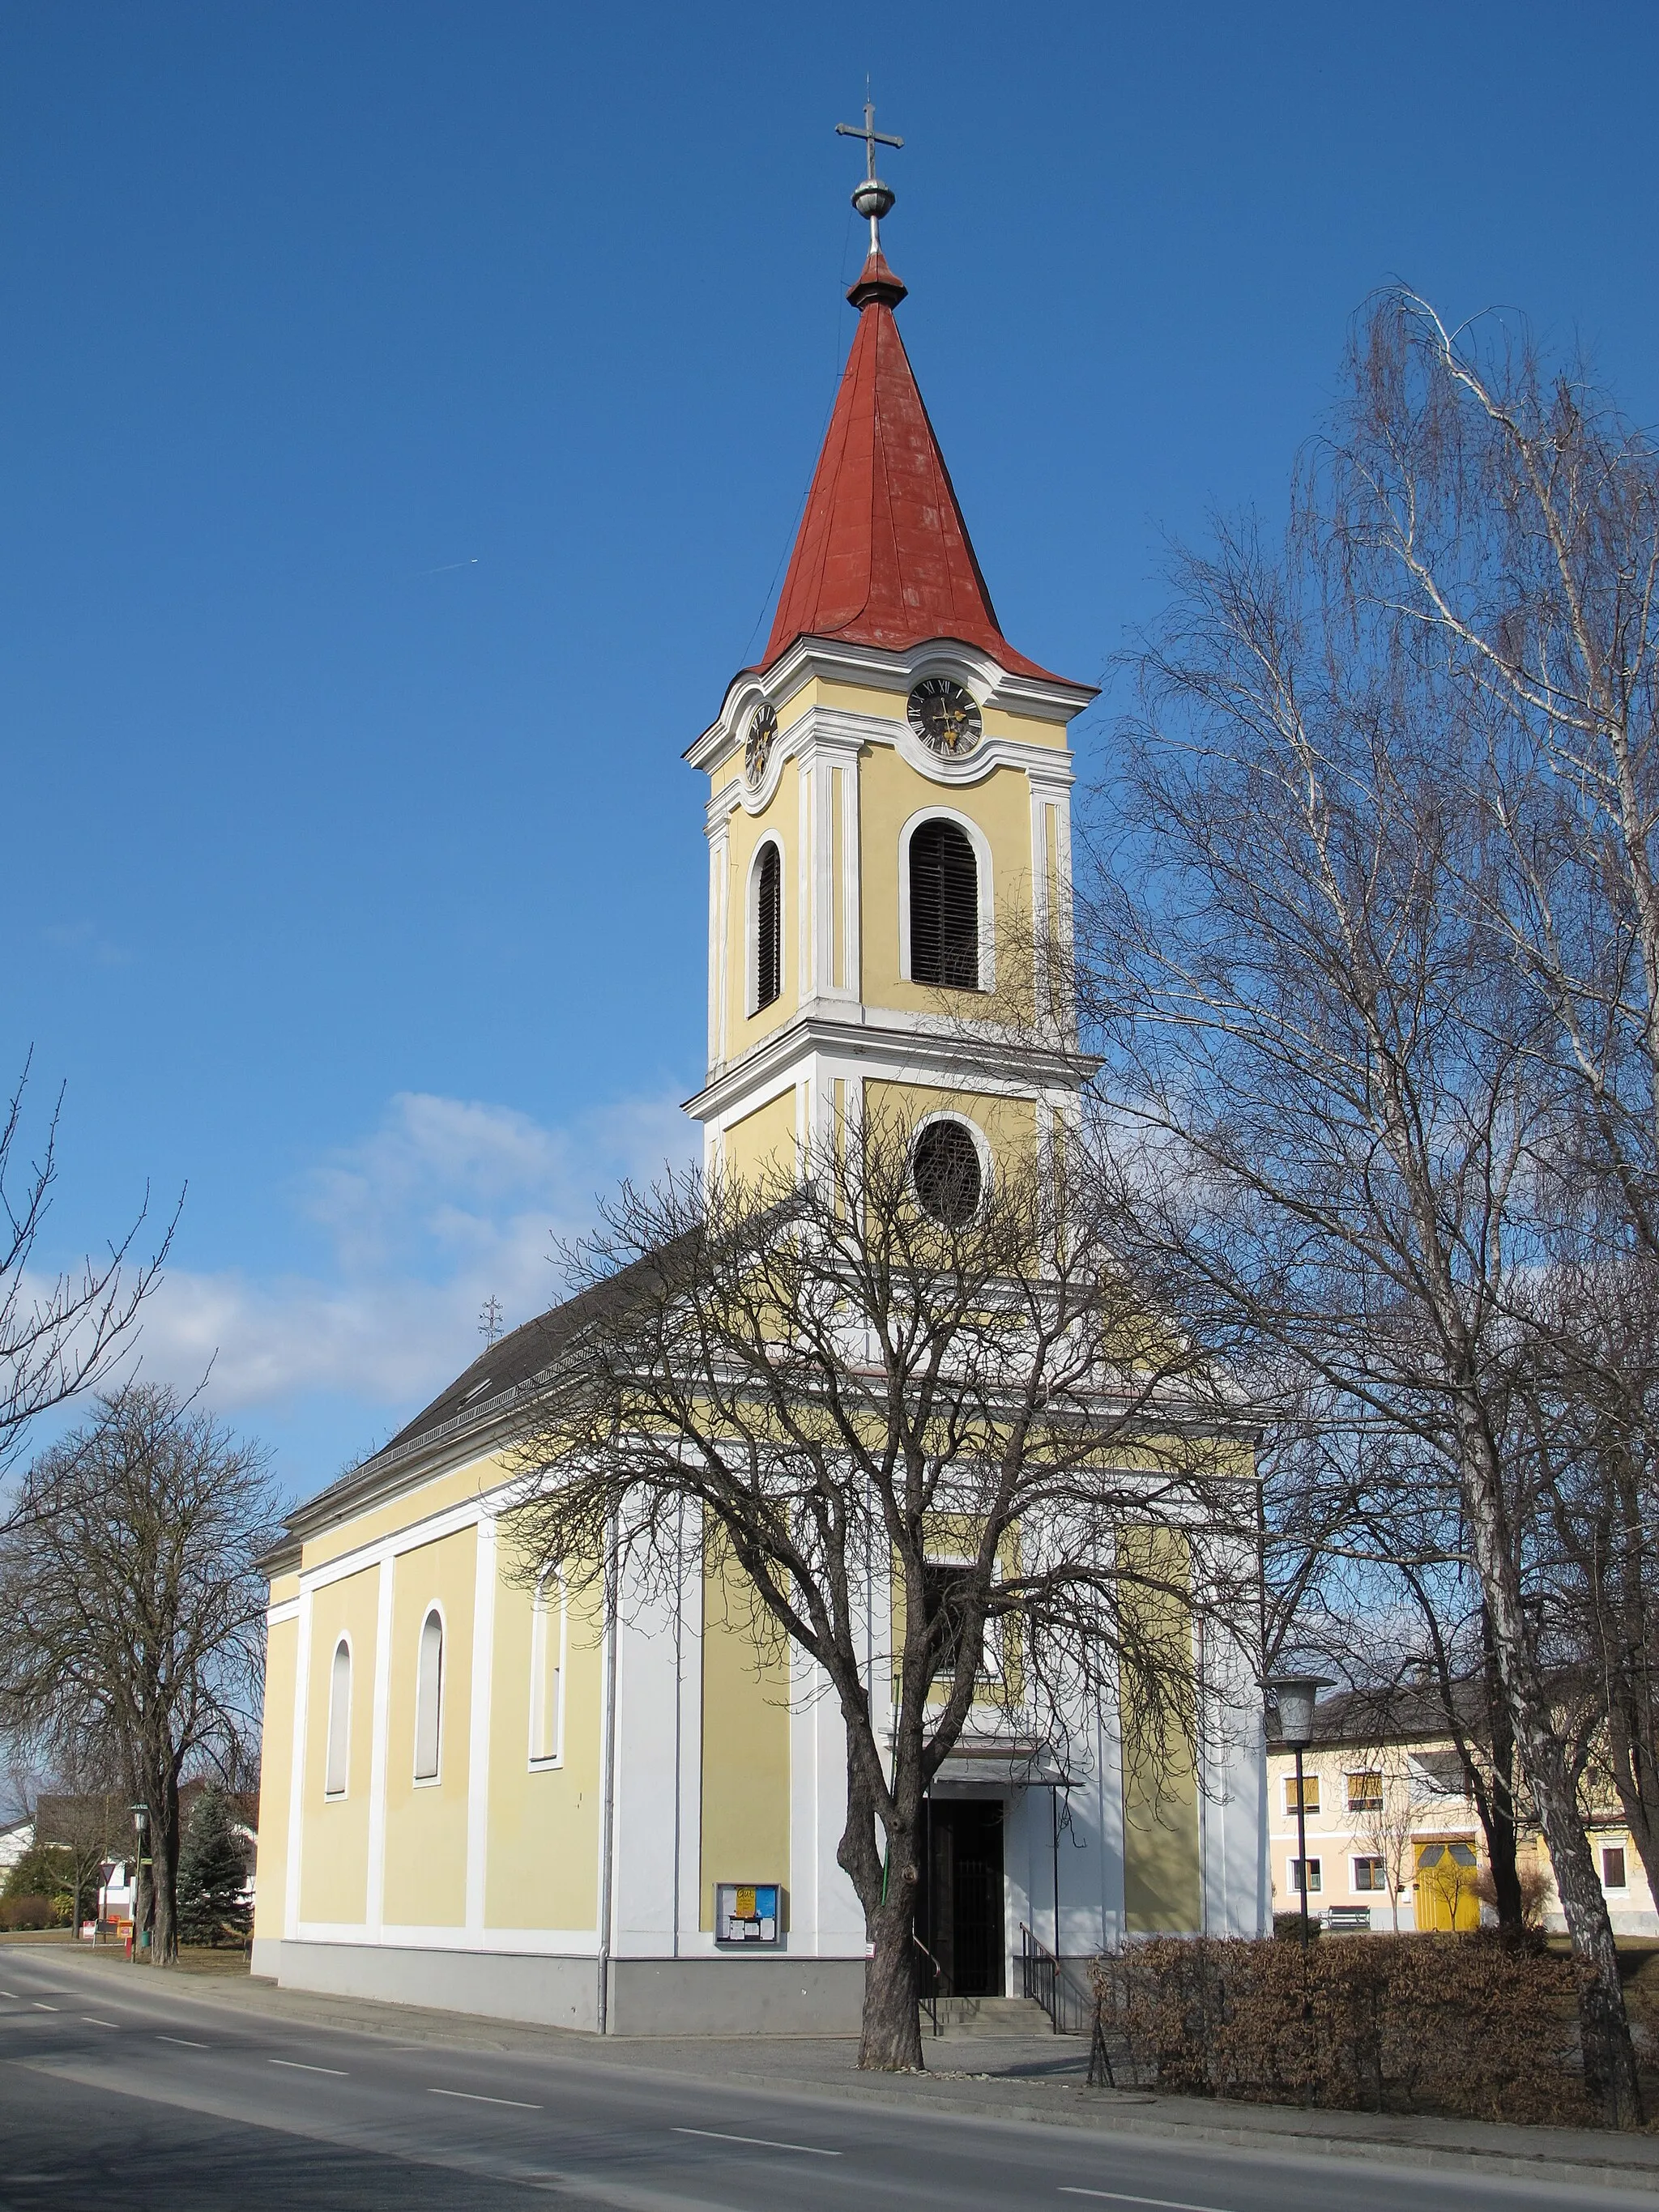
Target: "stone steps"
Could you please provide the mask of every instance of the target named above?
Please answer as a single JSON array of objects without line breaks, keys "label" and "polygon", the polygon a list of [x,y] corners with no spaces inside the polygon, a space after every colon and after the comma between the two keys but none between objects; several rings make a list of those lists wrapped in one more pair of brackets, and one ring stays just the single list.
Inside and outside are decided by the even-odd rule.
[{"label": "stone steps", "polygon": [[1022,1997],[973,1997],[954,1996],[939,1998],[937,2007],[940,2032],[952,2038],[1050,2036],[1054,2033],[1048,2015],[1034,2000]]}]

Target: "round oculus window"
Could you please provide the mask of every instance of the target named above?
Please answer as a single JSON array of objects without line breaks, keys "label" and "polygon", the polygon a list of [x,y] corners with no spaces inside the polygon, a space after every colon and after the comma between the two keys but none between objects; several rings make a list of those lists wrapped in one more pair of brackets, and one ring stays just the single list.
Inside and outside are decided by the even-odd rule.
[{"label": "round oculus window", "polygon": [[912,1156],[912,1177],[918,1200],[927,1215],[948,1227],[960,1226],[970,1220],[979,1207],[983,1188],[983,1176],[977,1144],[969,1128],[962,1121],[946,1119],[928,1123],[916,1137]]},{"label": "round oculus window", "polygon": [[962,757],[974,751],[982,735],[981,716],[977,704],[962,685],[945,678],[929,678],[918,684],[908,696],[908,719],[913,730],[931,751],[945,758]]},{"label": "round oculus window", "polygon": [[755,708],[750,720],[744,749],[744,776],[751,790],[758,787],[764,778],[771,751],[777,735],[777,720],[775,708],[769,703],[763,702]]}]

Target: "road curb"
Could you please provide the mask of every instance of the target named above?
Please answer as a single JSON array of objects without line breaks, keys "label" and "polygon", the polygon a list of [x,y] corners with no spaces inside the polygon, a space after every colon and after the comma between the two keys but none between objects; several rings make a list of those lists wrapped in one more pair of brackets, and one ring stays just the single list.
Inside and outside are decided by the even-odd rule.
[{"label": "road curb", "polygon": [[[1326,2133],[1264,2115],[1288,2113],[1285,2107],[1243,2107],[1265,2116],[1253,2124],[1126,2107],[1115,2102],[1138,2092],[1090,2091],[1073,2081],[1054,2082],[1070,2099],[1048,2104],[972,2095],[981,2083],[963,2075],[854,2076],[842,2081],[786,2073],[738,2078],[673,2064],[670,2051],[654,2062],[632,2055],[650,2053],[653,2038],[610,2039],[611,2051],[625,2040],[629,2056],[606,2060],[607,2040],[485,2015],[454,2014],[457,2046],[493,2029],[503,2040],[483,2046],[546,2062],[633,2071],[685,2082],[714,2083],[756,2097],[779,2096],[894,2112],[931,2112],[982,2127],[1048,2128],[1098,2138],[1125,2136],[1170,2143],[1223,2147],[1259,2158],[1328,2166],[1334,2160],[1552,2184],[1568,2183],[1653,2195],[1659,2192],[1659,2143],[1644,2144],[1651,2163],[1608,2158],[1594,2136],[1569,2155],[1457,2144],[1402,2141],[1386,2134]],[[376,2039],[403,2040],[416,2025],[440,2030],[430,2039],[441,2046],[443,2019],[428,2010],[358,1998],[345,2001],[359,2017],[345,2021],[329,2016],[337,2001],[324,1996],[313,2009],[308,1990],[281,1990],[274,1982],[187,1973],[167,1978],[166,1995],[241,2015],[288,2021],[307,2018],[319,2028]],[[100,1978],[109,1970],[73,1953],[62,1953],[52,1964],[76,1966]],[[299,2003],[261,2003],[266,1992]],[[983,2082],[1013,2085],[1011,2077],[991,2075]],[[950,2047],[966,2057],[972,2043]],[[748,2039],[732,2038],[733,2048],[747,2048]]]}]

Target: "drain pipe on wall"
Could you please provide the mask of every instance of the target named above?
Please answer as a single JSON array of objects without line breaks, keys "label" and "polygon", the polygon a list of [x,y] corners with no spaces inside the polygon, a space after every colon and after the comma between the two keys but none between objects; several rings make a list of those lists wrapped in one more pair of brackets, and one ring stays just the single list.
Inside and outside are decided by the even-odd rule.
[{"label": "drain pipe on wall", "polygon": [[614,1849],[614,1810],[616,1790],[616,1724],[617,1646],[619,1633],[618,1529],[613,1512],[608,1541],[610,1553],[605,1579],[606,1608],[604,1741],[605,1757],[601,1816],[602,1844],[599,1911],[599,1942],[596,2012],[598,2033],[608,2034],[609,1968],[611,1964]]}]

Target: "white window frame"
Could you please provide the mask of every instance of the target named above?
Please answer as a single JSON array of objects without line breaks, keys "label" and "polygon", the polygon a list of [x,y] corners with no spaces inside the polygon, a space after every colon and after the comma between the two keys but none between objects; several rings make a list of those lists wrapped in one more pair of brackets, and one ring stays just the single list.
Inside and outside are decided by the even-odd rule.
[{"label": "white window frame", "polygon": [[[563,1765],[568,1641],[568,1593],[564,1575],[557,1568],[550,1570],[538,1580],[532,1598],[528,1765],[534,1771],[555,1770]],[[538,1746],[550,1740],[545,1705],[548,1686],[548,1640],[550,1632],[556,1632],[557,1651],[550,1750],[538,1750]],[[552,1628],[553,1607],[549,1603],[550,1584],[556,1593],[556,1629]]]},{"label": "white window frame", "polygon": [[[1362,1852],[1351,1855],[1350,1869],[1350,1892],[1355,1895],[1389,1895],[1393,1889],[1384,1854]],[[1375,1885],[1369,1890],[1363,1890],[1358,1880],[1358,1868],[1362,1864],[1382,1869],[1382,1879],[1380,1885]]]},{"label": "white window frame", "polygon": [[[340,1802],[348,1796],[350,1766],[350,1714],[356,1656],[349,1632],[343,1632],[336,1638],[330,1660],[326,1735],[325,1741],[325,1802]],[[339,1681],[339,1657],[343,1650],[346,1660],[343,1699],[336,1706]],[[335,1755],[337,1747],[340,1755],[337,1770]]]},{"label": "white window frame", "polygon": [[[1322,1894],[1322,1859],[1310,1854],[1305,1864],[1314,1871],[1314,1881],[1305,1893],[1310,1897]],[[1299,1898],[1304,1893],[1299,1875],[1304,1863],[1295,1856],[1288,1860],[1290,1894]]]},{"label": "white window frame", "polygon": [[[781,1004],[785,997],[784,981],[787,975],[787,902],[784,890],[787,874],[783,839],[776,830],[769,830],[757,841],[749,865],[745,903],[745,1015],[750,1018]],[[759,904],[761,869],[763,853],[769,846],[777,848],[779,865],[779,994],[763,1008],[759,998]]]},{"label": "white window frame", "polygon": [[[965,1128],[972,1138],[979,1161],[981,1181],[980,1206],[975,1209],[976,1216],[992,1191],[995,1158],[988,1139],[970,1115],[956,1107],[936,1109],[921,1116],[911,1128],[908,1139],[912,1194],[921,1200],[914,1182],[914,1157],[918,1140],[927,1127],[941,1122],[953,1122]],[[942,1559],[939,1564],[951,1564]]]},{"label": "white window frame", "polygon": [[[428,1788],[441,1785],[445,1730],[443,1725],[445,1660],[448,1638],[447,1616],[441,1601],[434,1599],[422,1607],[416,1647],[413,1745],[414,1786]],[[438,1679],[435,1689],[435,1712],[434,1717],[434,1762],[430,1772],[422,1771],[422,1670],[428,1626],[435,1616],[440,1630]]]},{"label": "white window frame", "polygon": [[[930,805],[914,812],[901,829],[898,848],[899,975],[905,982],[912,981],[909,861],[911,842],[916,831],[929,822],[942,820],[957,826],[968,836],[975,857],[978,928],[976,989],[982,994],[990,995],[995,988],[995,890],[992,848],[984,830],[969,816],[947,806]],[[932,989],[952,988],[923,983],[920,988]]]},{"label": "white window frame", "polygon": [[[1628,1842],[1616,1843],[1603,1841],[1598,1847],[1601,1886],[1606,1892],[1622,1894],[1630,1887],[1630,1846]],[[1607,1853],[1611,1850],[1620,1850],[1623,1860],[1624,1879],[1617,1884],[1608,1881],[1606,1873]]]},{"label": "white window frame", "polygon": [[[975,1682],[1000,1683],[1004,1675],[1001,1647],[1009,1617],[987,1620],[981,1642],[981,1663],[975,1674]],[[970,1570],[976,1561],[962,1554],[924,1552],[924,1566]],[[940,1669],[934,1674],[935,1684],[954,1683],[954,1670]],[[993,1571],[993,1586],[1000,1579],[1000,1564]],[[994,1656],[992,1648],[994,1642],[998,1648]]]},{"label": "white window frame", "polygon": [[[1304,1800],[1307,1790],[1310,1785],[1319,1802],[1305,1807],[1305,1816],[1313,1819],[1320,1818],[1323,1797],[1321,1772],[1316,1769],[1304,1771],[1303,1780]],[[1282,1777],[1284,1816],[1290,1820],[1297,1820],[1298,1808],[1296,1796],[1297,1778],[1293,1771]]]}]

